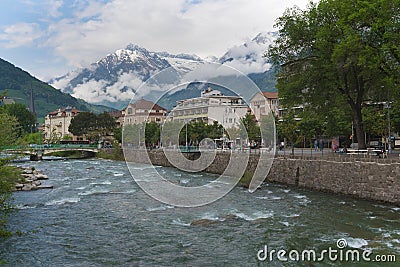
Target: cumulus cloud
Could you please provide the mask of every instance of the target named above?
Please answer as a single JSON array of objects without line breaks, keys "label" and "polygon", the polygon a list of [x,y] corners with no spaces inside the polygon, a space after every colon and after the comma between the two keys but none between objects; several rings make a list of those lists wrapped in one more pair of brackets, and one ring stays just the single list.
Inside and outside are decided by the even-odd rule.
[{"label": "cumulus cloud", "polygon": [[[111,85],[108,81],[102,80],[97,81],[93,80],[86,81],[85,83],[77,85],[73,90],[72,95],[77,98],[81,98],[90,103],[96,103],[109,102],[113,103],[123,101],[128,101],[132,99],[135,95],[135,91],[143,84],[143,81],[137,77],[135,73],[129,72],[131,73],[125,73],[119,76],[117,81]],[[58,86],[63,85],[68,80],[68,76],[66,79],[62,79],[54,84]]]},{"label": "cumulus cloud", "polygon": [[184,0],[167,1],[161,0],[138,0],[134,1],[118,0],[103,2],[91,0],[85,5],[77,5],[73,17],[63,19],[51,24],[48,29],[51,37],[46,45],[54,48],[57,54],[67,59],[71,66],[79,66],[86,65],[97,60],[106,54],[124,46],[129,43],[136,43],[152,51],[168,51],[172,53],[195,53],[203,57],[210,55],[220,55],[235,44],[243,42],[245,37],[253,37],[259,32],[272,30],[272,26],[276,17],[282,14],[285,8],[297,3],[305,5],[308,0],[272,0],[268,1],[250,0],[208,0],[192,2]]},{"label": "cumulus cloud", "polygon": [[36,23],[18,23],[4,27],[2,33],[0,33],[0,41],[5,43],[5,47],[10,48],[14,48],[22,46],[26,46],[29,45],[42,36],[42,32],[39,25]]},{"label": "cumulus cloud", "polygon": [[232,47],[224,57],[223,59],[228,60],[225,64],[234,68],[246,74],[253,73],[261,73],[267,71],[271,66],[263,56],[266,50],[267,50],[268,44],[262,43],[258,43],[249,41],[244,44],[246,45],[236,46]]}]

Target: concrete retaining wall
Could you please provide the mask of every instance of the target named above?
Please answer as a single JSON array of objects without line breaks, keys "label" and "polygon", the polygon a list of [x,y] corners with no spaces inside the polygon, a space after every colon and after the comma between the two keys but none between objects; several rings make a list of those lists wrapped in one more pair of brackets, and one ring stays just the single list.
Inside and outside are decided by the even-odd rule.
[{"label": "concrete retaining wall", "polygon": [[[385,163],[377,161],[365,162],[356,160],[346,161],[319,159],[301,159],[277,157],[274,161],[271,169],[268,175],[266,175],[266,181],[315,190],[349,195],[358,198],[387,202],[400,206],[400,163]],[[166,166],[173,167],[172,166],[161,150],[148,151],[142,150],[133,150],[125,153],[126,158],[132,161],[142,163],[151,163],[155,165]],[[235,157],[235,154],[225,153],[217,153],[215,159],[211,165],[204,170],[207,172],[221,174],[225,169],[231,157]],[[247,166],[247,171],[253,173],[256,167],[259,159],[259,154],[250,154]],[[195,156],[188,152],[185,156],[188,158]],[[144,153],[148,153],[151,162],[148,161]]]}]

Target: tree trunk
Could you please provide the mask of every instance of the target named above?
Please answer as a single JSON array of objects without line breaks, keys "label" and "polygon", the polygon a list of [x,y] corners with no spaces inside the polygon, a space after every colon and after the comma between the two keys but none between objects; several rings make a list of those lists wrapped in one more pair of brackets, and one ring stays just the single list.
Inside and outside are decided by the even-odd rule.
[{"label": "tree trunk", "polygon": [[358,148],[361,149],[366,149],[366,142],[365,137],[363,124],[361,111],[361,107],[356,107],[354,108],[353,109],[353,122],[355,130],[355,133],[357,137],[358,144]]}]

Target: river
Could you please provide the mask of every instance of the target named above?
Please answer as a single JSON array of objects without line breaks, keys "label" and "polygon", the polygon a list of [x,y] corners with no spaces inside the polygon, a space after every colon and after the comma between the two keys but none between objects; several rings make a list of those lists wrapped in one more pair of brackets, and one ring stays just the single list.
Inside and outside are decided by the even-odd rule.
[{"label": "river", "polygon": [[[374,255],[397,255],[397,265],[400,260],[400,208],[393,206],[271,184],[263,184],[262,188],[253,193],[238,187],[234,189],[226,196],[212,204],[196,208],[180,208],[166,205],[150,198],[139,188],[131,177],[125,162],[93,159],[85,160],[45,161],[24,163],[23,166],[33,166],[48,175],[50,179],[43,183],[54,185],[54,189],[14,193],[14,201],[19,210],[10,217],[9,228],[13,231],[21,231],[23,235],[15,235],[0,242],[0,258],[6,262],[6,266],[290,266],[321,266],[332,265],[351,266],[352,262],[326,260],[322,262],[309,262],[281,261],[277,259],[261,261],[256,255],[267,245],[269,249],[301,250],[312,249],[320,251],[329,247],[337,248],[336,240],[343,238],[347,241],[347,249],[371,250]],[[188,186],[213,180],[216,176],[204,173],[190,174],[172,168],[156,167],[174,182]],[[146,170],[151,166],[133,163],[134,175],[146,179]],[[373,262],[364,262],[364,266],[375,266]]]}]

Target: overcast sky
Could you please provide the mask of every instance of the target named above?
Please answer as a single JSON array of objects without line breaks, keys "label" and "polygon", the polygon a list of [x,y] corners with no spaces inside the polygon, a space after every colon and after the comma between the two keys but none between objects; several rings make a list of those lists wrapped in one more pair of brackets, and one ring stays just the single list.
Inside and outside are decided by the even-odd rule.
[{"label": "overcast sky", "polygon": [[167,51],[173,53],[190,53],[204,57],[213,55],[219,57],[231,47],[242,43],[261,32],[275,31],[273,27],[275,19],[281,15],[287,7],[299,6],[305,8],[309,0],[0,0],[0,57],[26,70],[36,77],[44,80],[61,75],[75,68],[87,65],[118,49],[126,47],[130,43],[137,44],[151,51]]}]

